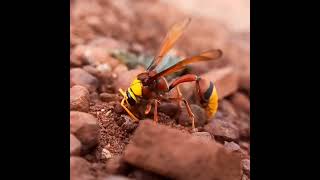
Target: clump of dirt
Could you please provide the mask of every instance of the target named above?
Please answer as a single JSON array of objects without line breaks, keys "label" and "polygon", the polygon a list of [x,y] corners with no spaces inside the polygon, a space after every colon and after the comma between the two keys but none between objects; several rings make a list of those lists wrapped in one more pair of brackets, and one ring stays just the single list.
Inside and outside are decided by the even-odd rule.
[{"label": "clump of dirt", "polygon": [[99,148],[97,149],[101,150],[106,147],[113,155],[118,155],[122,153],[127,143],[128,144],[129,143],[129,139],[131,134],[122,129],[117,123],[117,121],[120,121],[120,115],[114,112],[114,106],[117,102],[106,103],[102,102],[94,105],[90,107],[90,113],[96,115],[100,129],[99,144]]},{"label": "clump of dirt", "polygon": [[[99,157],[96,161],[101,160],[105,160],[101,156],[101,152],[103,148],[108,149],[113,156],[122,155],[123,152],[126,146],[130,141],[131,137],[139,123],[133,123],[125,112],[118,113],[115,109],[120,104],[116,100],[111,102],[103,102],[93,103],[90,107],[90,113],[97,117],[98,123],[100,128],[99,137],[99,144],[96,152],[96,156]],[[184,133],[192,133],[192,128],[184,126],[177,124],[175,119],[170,118],[170,117],[160,111],[158,115],[159,119],[158,123],[168,126],[172,128],[177,129]],[[152,120],[148,118],[140,120],[142,121]]]}]

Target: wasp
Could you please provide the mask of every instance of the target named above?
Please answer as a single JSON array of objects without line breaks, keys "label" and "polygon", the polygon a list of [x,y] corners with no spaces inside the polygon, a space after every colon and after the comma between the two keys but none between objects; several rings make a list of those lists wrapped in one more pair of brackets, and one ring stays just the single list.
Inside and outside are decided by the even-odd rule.
[{"label": "wasp", "polygon": [[163,61],[164,57],[177,41],[183,33],[190,22],[192,18],[187,18],[182,21],[173,25],[166,35],[156,55],[148,67],[145,72],[140,73],[133,81],[128,89],[124,92],[120,87],[119,91],[123,97],[121,105],[124,109],[131,117],[134,123],[140,120],[128,109],[143,103],[146,103],[146,107],[145,114],[149,114],[153,103],[154,105],[154,122],[158,123],[158,106],[166,93],[170,92],[173,88],[177,90],[177,97],[171,97],[170,100],[177,100],[181,109],[181,103],[184,103],[190,119],[192,123],[192,128],[195,129],[195,117],[187,101],[183,98],[178,85],[187,82],[195,82],[196,86],[197,96],[199,97],[201,106],[205,109],[208,117],[209,118],[214,116],[218,107],[218,94],[213,82],[193,74],[187,74],[176,78],[170,85],[166,79],[165,76],[184,69],[186,65],[193,63],[219,59],[222,55],[222,51],[219,49],[212,49],[184,59],[177,62],[165,69],[156,67]]}]

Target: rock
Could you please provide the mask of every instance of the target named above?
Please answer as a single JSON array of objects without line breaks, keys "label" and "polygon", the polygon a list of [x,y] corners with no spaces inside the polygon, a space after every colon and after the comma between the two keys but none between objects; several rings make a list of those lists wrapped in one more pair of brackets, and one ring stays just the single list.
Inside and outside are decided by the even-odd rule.
[{"label": "rock", "polygon": [[167,115],[171,117],[172,117],[176,116],[179,111],[179,105],[178,107],[177,103],[165,102],[161,102],[161,103],[158,108],[158,111],[161,112],[162,112]]},{"label": "rock", "polygon": [[247,176],[244,174],[243,173],[242,178],[241,180],[251,180],[247,177],[249,176]]},{"label": "rock", "polygon": [[109,53],[111,51],[119,49],[126,49],[126,45],[122,43],[119,43],[121,42],[110,37],[100,37],[91,41],[88,45],[91,47],[99,48],[103,50],[104,51]]},{"label": "rock", "polygon": [[228,100],[224,99],[225,100],[221,100],[219,103],[219,107],[218,108],[222,110],[222,111],[225,116],[230,116],[228,117],[234,118],[238,117],[238,114],[234,107],[232,103],[231,104]]},{"label": "rock", "polygon": [[107,62],[110,66],[112,69],[113,71],[120,63],[120,61],[112,57],[109,57]]},{"label": "rock", "polygon": [[239,122],[237,122],[237,126],[239,129],[240,138],[241,140],[245,140],[246,141],[250,139],[250,123],[241,121]]},{"label": "rock", "polygon": [[127,176],[114,175],[110,175],[104,178],[101,178],[101,180],[133,180],[126,177]]},{"label": "rock", "polygon": [[97,68],[98,72],[102,73],[100,74],[104,74],[110,72],[112,71],[110,70],[112,70],[110,65],[105,63],[103,64],[101,64],[97,65],[96,70]]},{"label": "rock", "polygon": [[225,141],[233,141],[237,142],[239,139],[239,131],[237,127],[230,122],[228,121],[224,121],[219,119],[215,119],[209,123],[205,126],[205,130],[214,136],[215,140],[219,141],[223,143]]},{"label": "rock", "polygon": [[231,101],[234,106],[239,109],[247,113],[250,113],[250,102],[249,98],[245,95],[241,93],[238,92],[236,93],[231,97]]},{"label": "rock", "polygon": [[240,76],[239,83],[240,89],[246,91],[250,96],[250,74],[247,74],[243,76]]},{"label": "rock", "polygon": [[76,155],[74,156],[80,155],[81,146],[81,142],[72,134],[70,134],[70,155]]},{"label": "rock", "polygon": [[250,152],[250,144],[246,142],[241,142],[239,143],[240,147],[249,152]]},{"label": "rock", "polygon": [[233,142],[229,142],[225,141],[224,143],[224,147],[229,151],[232,152],[236,152],[241,150],[239,145]]},{"label": "rock", "polygon": [[129,177],[133,176],[134,179],[139,180],[160,180],[169,179],[164,177],[151,172],[146,171],[141,169],[138,169],[134,170],[132,174],[129,175]]},{"label": "rock", "polygon": [[118,89],[121,88],[124,90],[125,90],[129,87],[132,82],[137,76],[139,74],[143,72],[141,69],[134,69],[132,70],[121,72],[115,80],[114,84],[115,88],[115,92],[116,90],[118,93]]},{"label": "rock", "polygon": [[128,67],[126,65],[122,64],[118,64],[114,69],[113,72],[116,76],[117,77],[122,73],[128,71]]},{"label": "rock", "polygon": [[85,46],[83,45],[78,45],[71,51],[70,58],[70,62],[71,66],[81,66],[85,64],[84,57]]},{"label": "rock", "polygon": [[241,164],[243,171],[246,175],[250,177],[250,160],[248,159],[243,159],[241,162]]},{"label": "rock", "polygon": [[121,156],[117,155],[118,156],[114,156],[106,162],[106,172],[110,174],[123,174],[127,173],[129,166],[128,168],[128,164],[126,164],[123,160]]},{"label": "rock", "polygon": [[98,139],[99,129],[96,118],[92,115],[87,113],[75,111],[71,111],[70,114],[70,130],[81,142],[83,146],[83,150],[84,152],[89,149],[93,147],[98,143]]},{"label": "rock", "polygon": [[70,79],[71,87],[75,85],[80,85],[85,87],[91,92],[93,92],[98,88],[99,82],[96,77],[93,76],[87,72],[80,68],[72,68],[70,71]]},{"label": "rock", "polygon": [[100,64],[108,64],[109,61],[113,61],[109,59],[113,59],[110,55],[111,51],[116,48],[118,48],[120,47],[118,41],[115,40],[110,38],[97,38],[89,43],[86,47],[84,54],[85,57],[88,63],[96,66]]},{"label": "rock", "polygon": [[227,180],[240,179],[241,175],[240,162],[240,158],[237,154],[228,153],[220,144],[212,142],[205,142],[196,138],[192,138],[191,135],[183,133],[177,129],[173,129],[163,125],[155,125],[149,121],[141,121],[139,126],[136,130],[131,140],[133,140],[127,146],[124,152],[124,160],[130,164],[148,171],[167,177],[178,180],[181,179],[187,180],[196,179],[202,180],[217,179],[223,179]]},{"label": "rock", "polygon": [[99,99],[99,94],[97,92],[93,92],[91,93],[90,94],[90,102],[93,103],[101,102],[100,97]]},{"label": "rock", "polygon": [[106,93],[102,93],[99,95],[101,100],[105,102],[109,102],[112,101],[116,99],[116,95],[114,94]]},{"label": "rock", "polygon": [[80,111],[84,112],[88,112],[89,110],[89,105],[90,101],[89,92],[85,87],[78,85],[74,85],[70,90],[70,110]]},{"label": "rock", "polygon": [[91,174],[90,169],[90,163],[88,162],[84,159],[80,157],[72,156],[70,158],[70,180],[93,180],[95,179],[93,175]]},{"label": "rock", "polygon": [[130,49],[132,52],[141,54],[144,50],[144,48],[141,44],[137,43],[133,43],[130,47]]},{"label": "rock", "polygon": [[97,77],[99,76],[99,72],[94,66],[90,65],[86,65],[82,67],[83,69],[84,70],[94,76]]},{"label": "rock", "polygon": [[[190,107],[192,111],[195,116],[195,126],[203,126],[207,121],[207,119],[206,114],[204,109],[199,106],[195,104],[191,104]],[[178,120],[179,124],[186,126],[188,126],[192,125],[191,119],[190,119],[186,108],[183,108],[181,114],[179,116]]]},{"label": "rock", "polygon": [[214,141],[214,140],[210,133],[206,132],[196,132],[191,134],[193,135],[193,136],[197,138],[205,140]]}]

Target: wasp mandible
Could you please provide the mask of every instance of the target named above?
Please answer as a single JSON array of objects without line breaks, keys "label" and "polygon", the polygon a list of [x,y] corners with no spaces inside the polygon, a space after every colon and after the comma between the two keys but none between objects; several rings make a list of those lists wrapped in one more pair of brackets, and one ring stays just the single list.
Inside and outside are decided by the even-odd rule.
[{"label": "wasp mandible", "polygon": [[169,85],[165,77],[165,76],[181,70],[187,65],[192,63],[219,59],[222,55],[222,51],[219,49],[212,49],[191,57],[186,58],[165,69],[156,68],[162,61],[167,52],[171,49],[187,27],[191,20],[190,17],[173,25],[165,37],[157,54],[145,72],[139,74],[133,81],[130,86],[125,92],[120,88],[119,90],[123,97],[121,105],[131,117],[134,122],[136,122],[140,120],[128,109],[144,102],[147,104],[145,114],[149,114],[153,102],[154,104],[154,122],[158,123],[158,106],[164,95],[175,88],[178,92],[176,97],[169,99],[178,101],[180,106],[182,102],[185,104],[189,117],[192,122],[192,128],[195,129],[195,117],[187,101],[183,98],[179,89],[178,85],[185,82],[196,82],[196,86],[197,94],[200,100],[201,105],[206,111],[208,118],[213,117],[217,111],[218,105],[218,94],[213,82],[202,78],[194,74],[187,74],[177,78]]}]

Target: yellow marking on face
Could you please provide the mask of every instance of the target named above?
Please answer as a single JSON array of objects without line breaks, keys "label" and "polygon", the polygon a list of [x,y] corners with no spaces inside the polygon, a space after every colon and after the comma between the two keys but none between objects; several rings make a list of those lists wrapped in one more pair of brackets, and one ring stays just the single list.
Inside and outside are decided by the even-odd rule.
[{"label": "yellow marking on face", "polygon": [[214,88],[211,95],[207,106],[206,109],[207,114],[209,118],[213,117],[217,111],[218,107],[218,96],[216,88],[214,86]]}]

